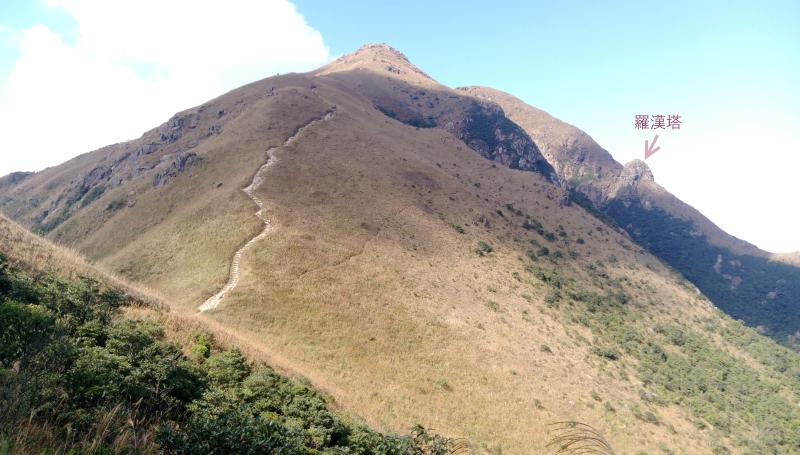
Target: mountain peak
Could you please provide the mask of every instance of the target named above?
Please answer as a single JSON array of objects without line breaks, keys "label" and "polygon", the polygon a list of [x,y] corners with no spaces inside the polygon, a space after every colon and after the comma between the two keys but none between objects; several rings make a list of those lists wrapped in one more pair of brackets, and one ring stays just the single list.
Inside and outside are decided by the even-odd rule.
[{"label": "mountain peak", "polygon": [[435,82],[430,76],[410,62],[406,55],[391,46],[384,43],[370,43],[362,46],[350,53],[343,55],[318,70],[316,74],[322,75],[345,71],[362,70],[370,70],[381,73],[389,73],[395,77],[400,76],[406,79],[417,79],[421,82]]},{"label": "mountain peak", "polygon": [[635,181],[655,181],[654,177],[648,165],[643,161],[639,159],[635,159],[625,164],[621,173],[618,179],[631,183]]},{"label": "mountain peak", "polygon": [[374,51],[381,54],[387,54],[393,57],[410,63],[407,57],[403,53],[396,49],[391,46],[384,43],[369,43],[360,47],[355,51],[346,55],[353,56],[357,56],[361,54],[368,53],[371,51]]}]

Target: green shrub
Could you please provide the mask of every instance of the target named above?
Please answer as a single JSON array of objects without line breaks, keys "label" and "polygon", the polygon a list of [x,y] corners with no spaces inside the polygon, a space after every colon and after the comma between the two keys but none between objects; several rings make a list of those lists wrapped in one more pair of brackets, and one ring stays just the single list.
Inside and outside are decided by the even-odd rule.
[{"label": "green shrub", "polygon": [[127,204],[124,200],[118,199],[119,200],[114,200],[112,201],[106,206],[105,211],[113,212],[122,208]]},{"label": "green shrub", "polygon": [[591,353],[601,357],[606,358],[610,360],[616,360],[621,356],[620,352],[615,349],[607,347],[602,347],[594,346],[590,351]]},{"label": "green shrub", "polygon": [[213,342],[213,334],[205,330],[201,330],[191,333],[191,339],[195,342],[189,350],[188,357],[197,363],[203,363],[210,355]]},{"label": "green shrub", "polygon": [[250,366],[247,364],[247,360],[238,348],[234,347],[223,352],[209,357],[204,364],[204,370],[212,385],[225,388],[240,384],[251,372]]},{"label": "green shrub", "polygon": [[557,289],[551,289],[549,293],[544,297],[544,301],[548,306],[549,307],[557,307],[556,302],[560,299],[561,295]]},{"label": "green shrub", "polygon": [[106,190],[106,186],[98,185],[88,192],[83,199],[80,206],[84,207],[88,205],[95,200],[102,196]]},{"label": "green shrub", "polygon": [[[199,331],[191,334],[190,361],[176,344],[166,340],[164,328],[151,321],[122,318],[119,309],[130,301],[126,296],[102,288],[99,282],[86,278],[70,282],[48,275],[34,280],[11,267],[0,252],[0,438],[0,442],[14,440],[26,447],[61,447],[63,453],[82,454],[91,443],[93,453],[154,453],[158,449],[167,454],[254,453],[315,455],[334,446],[354,455],[375,455],[407,446],[410,455],[440,455],[459,448],[457,443],[416,426],[408,436],[385,436],[328,411],[325,399],[302,380],[292,381],[267,367],[251,373],[252,368],[236,347],[214,355],[213,338],[209,332]],[[33,420],[53,429],[45,434],[28,433],[26,423]],[[158,428],[154,438],[140,438],[150,428]]]},{"label": "green shrub", "polygon": [[477,248],[475,250],[477,254],[482,255],[490,253],[494,251],[492,247],[487,243],[483,241],[479,241],[477,244]]},{"label": "green shrub", "polygon": [[163,424],[156,433],[155,441],[166,455],[203,455],[216,453],[223,454],[243,453],[258,455],[296,455],[302,446],[302,438],[299,429],[292,429],[268,420],[250,407],[246,405],[217,414],[207,413],[195,414],[181,425]]},{"label": "green shrub", "polygon": [[580,244],[584,244],[584,239],[580,238],[577,238],[576,241],[576,243]]},{"label": "green shrub", "polygon": [[525,220],[523,223],[522,227],[527,230],[538,230],[542,229],[542,224],[537,221],[533,220],[529,221],[530,220]]}]

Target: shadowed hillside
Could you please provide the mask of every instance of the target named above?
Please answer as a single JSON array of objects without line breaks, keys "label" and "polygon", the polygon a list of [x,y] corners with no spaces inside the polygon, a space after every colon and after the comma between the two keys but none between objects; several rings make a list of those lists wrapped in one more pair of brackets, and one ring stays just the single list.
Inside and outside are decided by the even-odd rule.
[{"label": "shadowed hillside", "polygon": [[725,312],[783,344],[800,350],[800,262],[797,254],[772,254],[726,233],[702,214],[658,185],[646,164],[639,160],[634,160],[623,167],[585,133],[503,92],[485,87],[464,87],[457,90],[498,104],[508,113],[508,117],[522,127],[537,143],[562,180],[567,182],[575,201],[585,206],[614,227],[622,227],[636,242],[684,275]]},{"label": "shadowed hillside", "polygon": [[[486,453],[546,453],[549,422],[578,419],[599,429],[620,453],[800,453],[796,422],[800,417],[800,360],[792,353],[721,313],[697,288],[634,242],[635,237],[607,226],[571,198],[565,164],[547,160],[553,145],[541,142],[500,103],[439,85],[388,45],[368,45],[311,73],[277,76],[250,84],[176,116],[138,140],[88,153],[61,165],[2,186],[3,211],[25,225],[78,250],[129,279],[155,288],[178,312],[190,314],[227,283],[232,255],[262,231],[264,222],[253,214],[259,208],[245,192],[272,148],[275,159],[254,191],[273,229],[241,255],[237,285],[203,317],[267,352],[329,392],[340,407],[362,414],[376,429],[400,431],[418,422],[443,434],[468,438]],[[616,188],[615,165],[599,147],[586,151],[586,168],[610,189]],[[579,137],[577,144],[591,145],[589,137]]]}]

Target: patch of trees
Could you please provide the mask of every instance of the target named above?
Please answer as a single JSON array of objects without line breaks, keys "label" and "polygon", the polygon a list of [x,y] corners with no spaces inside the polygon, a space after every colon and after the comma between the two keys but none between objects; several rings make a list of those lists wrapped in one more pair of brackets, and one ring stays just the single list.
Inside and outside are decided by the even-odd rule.
[{"label": "patch of trees", "polygon": [[[647,331],[637,322],[646,318],[643,310],[632,303],[618,282],[606,278],[604,293],[594,292],[575,281],[536,264],[528,264],[525,269],[549,288],[544,301],[551,307],[559,308],[567,321],[589,327],[594,338],[587,350],[602,362],[631,362],[642,386],[640,393],[644,412],[635,404],[630,407],[634,416],[646,422],[660,424],[661,419],[656,415],[660,407],[673,404],[686,408],[696,428],[705,432],[709,446],[717,453],[728,453],[720,441],[727,438],[744,453],[763,454],[791,454],[800,452],[800,408],[786,397],[800,396],[800,356],[728,317],[711,317],[688,324],[659,323]],[[726,341],[744,350],[765,368],[760,371],[732,355],[712,341],[706,333],[719,335]],[[607,276],[603,271],[604,266],[599,262],[586,268],[593,278]],[[619,370],[622,380],[627,378],[626,367],[620,363]]]},{"label": "patch of trees", "polygon": [[586,210],[590,214],[605,224],[615,229],[619,229],[619,225],[615,219],[610,215],[596,208],[586,195],[576,190],[569,190],[569,199],[573,202]]},{"label": "patch of trees", "polygon": [[163,327],[153,321],[122,318],[120,309],[131,302],[127,296],[105,288],[90,277],[71,282],[51,275],[36,280],[11,267],[0,252],[0,453],[41,453],[98,454],[127,453],[202,454],[227,453],[314,455],[332,447],[354,455],[390,454],[441,455],[457,450],[463,443],[433,434],[418,425],[408,435],[380,434],[351,417],[328,409],[325,398],[303,380],[292,380],[275,372],[267,365],[249,362],[236,347],[221,351],[207,331],[192,333],[192,345],[185,354],[179,345],[167,338]]},{"label": "patch of trees", "polygon": [[[747,255],[736,255],[728,249],[711,246],[704,235],[692,234],[694,227],[692,222],[672,217],[657,206],[646,210],[638,200],[632,200],[627,208],[622,201],[612,200],[605,208],[605,212],[623,226],[631,225],[630,234],[634,240],[679,272],[699,289],[720,309],[735,319],[741,319],[750,327],[763,326],[769,328],[765,334],[781,344],[789,345],[789,336],[800,330],[800,306],[797,299],[800,294],[800,268],[778,262],[771,262],[766,259]],[[719,254],[723,259],[716,272],[713,267],[717,262]],[[741,281],[732,286],[734,277],[738,277]]]},{"label": "patch of trees", "polygon": [[402,115],[393,110],[379,105],[374,106],[385,115],[401,122],[407,125],[419,128],[433,128],[437,126],[436,119],[432,116],[424,117],[420,114],[412,110],[404,109]]}]

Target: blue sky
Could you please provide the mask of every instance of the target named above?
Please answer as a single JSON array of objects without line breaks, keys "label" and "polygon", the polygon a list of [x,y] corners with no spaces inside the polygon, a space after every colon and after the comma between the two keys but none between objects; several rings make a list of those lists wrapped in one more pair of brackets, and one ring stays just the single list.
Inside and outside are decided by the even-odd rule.
[{"label": "blue sky", "polygon": [[[30,159],[17,165],[34,171],[105,144],[131,138],[167,119],[171,114],[249,81],[279,72],[308,70],[369,42],[384,42],[401,50],[415,64],[446,86],[485,85],[503,90],[587,132],[622,163],[643,156],[644,140],[653,140],[654,132],[634,130],[634,114],[681,114],[682,130],[658,132],[660,151],[647,160],[659,183],[733,234],[770,251],[800,251],[795,211],[800,111],[800,1],[657,2],[519,1],[400,2],[295,0],[296,10],[287,9],[285,0],[234,0],[224,11],[210,3],[176,0],[169,2],[119,0],[122,12],[114,11],[98,0],[38,0],[0,3],[0,80],[0,121],[19,122],[32,115],[81,130],[67,121],[71,111],[33,112],[20,104],[43,95],[32,84],[40,73],[45,84],[74,60],[77,69],[63,77],[85,90],[97,86],[97,107],[92,108],[92,94],[86,94],[86,117],[122,104],[131,107],[117,114],[126,121],[74,136],[56,145],[30,137],[10,144]],[[216,45],[202,36],[214,35],[225,52],[180,60],[193,41],[199,47]],[[41,103],[71,91],[69,83],[53,82],[54,88]],[[198,58],[212,74],[200,80],[185,75],[198,73],[194,63]],[[169,22],[153,23],[169,13],[163,5],[176,5]],[[117,78],[127,82],[105,88],[101,82]],[[81,71],[104,74],[102,79],[83,78]],[[137,107],[138,99],[153,94],[146,107]],[[54,70],[47,68],[52,59],[66,62]],[[4,162],[13,152],[0,142]],[[42,151],[56,148],[63,154],[51,157]],[[0,163],[0,175],[14,170]],[[127,99],[118,93],[136,93]],[[192,24],[207,24],[201,31]],[[251,58],[255,50],[261,60]]]}]

